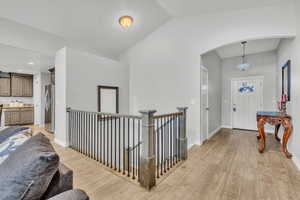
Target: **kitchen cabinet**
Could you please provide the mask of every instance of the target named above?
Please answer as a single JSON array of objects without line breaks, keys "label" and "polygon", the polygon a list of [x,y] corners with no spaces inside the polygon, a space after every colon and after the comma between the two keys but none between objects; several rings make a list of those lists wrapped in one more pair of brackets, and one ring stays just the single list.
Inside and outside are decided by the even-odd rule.
[{"label": "kitchen cabinet", "polygon": [[11,96],[14,97],[33,97],[33,75],[23,74],[10,73],[6,73],[0,72],[0,97],[7,97]]},{"label": "kitchen cabinet", "polygon": [[16,97],[32,97],[33,95],[33,76],[31,75],[16,74],[12,74],[11,77],[11,96]]},{"label": "kitchen cabinet", "polygon": [[20,111],[20,124],[33,124],[34,122],[34,109],[32,108],[22,108]]},{"label": "kitchen cabinet", "polygon": [[10,74],[6,73],[0,73],[0,96],[1,96],[5,97],[10,96],[11,91],[11,87]]},{"label": "kitchen cabinet", "polygon": [[8,109],[10,110],[5,110],[3,111],[5,122],[5,126],[8,126],[15,125],[19,124],[20,120],[20,118],[19,109]]},{"label": "kitchen cabinet", "polygon": [[3,111],[5,122],[5,126],[20,125],[33,124],[34,122],[34,108],[26,107],[25,108],[21,107],[22,108],[14,108],[4,109]]}]

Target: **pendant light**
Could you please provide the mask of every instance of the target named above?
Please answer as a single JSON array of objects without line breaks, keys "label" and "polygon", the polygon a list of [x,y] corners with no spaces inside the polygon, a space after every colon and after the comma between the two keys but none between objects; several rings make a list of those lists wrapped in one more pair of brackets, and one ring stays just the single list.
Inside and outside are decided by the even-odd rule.
[{"label": "pendant light", "polygon": [[242,71],[246,71],[251,67],[249,63],[247,63],[245,57],[246,59],[246,49],[247,41],[243,41],[242,43],[241,41],[241,44],[243,48],[243,50],[242,63],[238,65],[238,69]]}]

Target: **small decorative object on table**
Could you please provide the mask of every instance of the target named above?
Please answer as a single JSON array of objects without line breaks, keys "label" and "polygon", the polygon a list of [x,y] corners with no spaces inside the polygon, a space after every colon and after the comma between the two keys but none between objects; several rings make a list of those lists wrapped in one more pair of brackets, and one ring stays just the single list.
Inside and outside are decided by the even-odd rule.
[{"label": "small decorative object on table", "polygon": [[288,100],[288,95],[286,94],[282,94],[281,97],[281,99],[278,103],[278,108],[280,112],[285,113],[286,113],[287,107],[286,105]]}]

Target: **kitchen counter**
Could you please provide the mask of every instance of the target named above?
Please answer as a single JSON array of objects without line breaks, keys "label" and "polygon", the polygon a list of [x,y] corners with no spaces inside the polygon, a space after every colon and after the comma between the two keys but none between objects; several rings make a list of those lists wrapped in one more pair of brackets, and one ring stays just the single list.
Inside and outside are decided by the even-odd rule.
[{"label": "kitchen counter", "polygon": [[32,104],[25,104],[21,106],[11,106],[7,104],[4,104],[3,106],[3,110],[12,109],[28,108],[34,108],[34,105]]}]

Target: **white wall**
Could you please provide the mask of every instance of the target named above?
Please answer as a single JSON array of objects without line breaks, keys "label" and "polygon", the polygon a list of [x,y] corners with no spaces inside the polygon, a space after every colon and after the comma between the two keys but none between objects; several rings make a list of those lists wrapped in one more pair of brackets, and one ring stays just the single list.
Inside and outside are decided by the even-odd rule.
[{"label": "white wall", "polygon": [[300,50],[300,11],[299,13],[300,7],[300,2],[297,0],[295,0],[296,4],[295,8],[297,16],[296,17],[297,21],[296,25],[297,29],[297,36],[295,40],[295,44],[292,60],[293,63],[291,69],[292,78],[291,76],[292,82],[292,86],[291,90],[292,100],[292,111],[293,123],[294,127],[293,134],[293,138],[291,142],[292,146],[292,150],[294,154],[294,155],[293,159],[298,163],[298,167],[300,170],[300,135],[298,134],[300,131],[300,114],[296,108],[300,108],[300,70],[299,65],[300,67],[300,58],[299,54]]},{"label": "white wall", "polygon": [[34,75],[33,84],[33,88],[34,96],[33,100],[34,106],[34,124],[38,126],[40,126],[42,122],[41,115],[41,109],[42,111],[41,104],[41,95],[42,97],[41,90],[41,73],[37,73]]},{"label": "white wall", "polygon": [[128,81],[129,76],[128,67],[116,61],[106,58],[97,56],[90,54],[76,51],[67,47],[67,105],[72,108],[90,111],[97,111],[97,86],[100,85],[115,86],[119,87],[119,109],[120,113],[129,113],[129,100],[128,96],[129,90],[129,79]]},{"label": "white wall", "polygon": [[210,136],[217,130],[221,127],[222,105],[221,107],[222,99],[221,101],[222,95],[222,86],[221,88],[222,78],[221,74],[222,68],[222,61],[218,55],[215,51],[211,51],[211,52],[205,54],[201,56],[202,65],[206,68],[208,69],[208,87],[209,111],[209,118],[208,122],[209,128],[209,134]]},{"label": "white wall", "polygon": [[[288,144],[289,150],[293,155],[293,159],[300,171],[300,138],[299,134],[297,134],[300,130],[300,115],[297,109],[295,109],[299,107],[300,97],[300,70],[298,66],[300,65],[300,59],[299,55],[300,49],[300,13],[298,12],[300,8],[300,1],[296,1],[295,7],[296,13],[296,19],[297,37],[294,39],[288,39],[282,40],[279,46],[278,52],[278,64],[277,68],[278,82],[277,93],[281,95],[281,68],[286,61],[290,59],[291,61],[291,102],[288,103],[287,108],[287,112],[292,116],[293,120],[293,134],[292,134]],[[282,129],[280,134],[284,133]]]},{"label": "white wall", "polygon": [[46,102],[45,95],[45,86],[49,84],[50,84],[50,73],[39,73],[34,76],[34,81],[35,93],[34,97],[35,111],[35,125],[37,125],[41,127],[44,127],[45,123],[45,100]]},{"label": "white wall", "polygon": [[57,142],[61,144],[66,144],[66,115],[65,115],[67,106],[73,109],[77,109],[87,111],[97,111],[97,86],[102,85],[115,86],[119,87],[119,107],[120,113],[129,113],[129,92],[128,67],[116,61],[86,53],[78,51],[68,48],[64,48],[57,53],[56,60],[56,86],[56,124],[55,137]]},{"label": "white wall", "polygon": [[67,119],[66,110],[67,106],[66,97],[66,91],[67,61],[66,63],[67,57],[67,48],[63,48],[56,53],[55,62],[55,86],[56,84],[55,93],[55,142],[63,146],[67,146]]},{"label": "white wall", "polygon": [[[282,88],[282,67],[288,60],[292,60],[292,64],[291,69],[293,72],[295,65],[295,63],[294,63],[296,56],[295,52],[296,48],[296,44],[295,39],[284,39],[280,42],[277,53],[278,57],[277,70],[277,96],[281,96]],[[292,93],[292,99],[291,97],[292,102],[288,102],[287,105],[287,113],[292,115],[293,117],[293,111],[292,107],[294,100],[294,96]],[[284,130],[282,127],[279,131],[279,137],[283,138],[282,137]],[[292,141],[294,141],[295,133],[291,135],[290,141]],[[289,150],[293,151],[292,147],[291,142],[289,144]],[[294,86],[292,83],[291,90],[292,88],[293,90]]]},{"label": "white wall", "polygon": [[[293,155],[293,159],[300,171],[300,135],[298,134],[300,130],[300,114],[297,109],[300,105],[300,67],[299,69],[300,63],[300,58],[299,54],[300,50],[300,2],[295,0],[295,5],[294,9],[296,10],[296,20],[297,37],[294,39],[290,39],[282,40],[279,46],[278,55],[278,76],[279,80],[278,85],[278,93],[281,93],[280,87],[281,89],[281,68],[284,63],[289,59],[291,59],[291,102],[288,104],[287,111],[293,118],[293,133],[289,141],[289,150]],[[282,129],[281,132],[282,135]]]},{"label": "white wall", "polygon": [[[293,5],[288,4],[219,14],[204,15],[196,17],[184,17],[174,19],[162,26],[143,40],[123,54],[120,59],[129,64],[130,70],[130,107],[132,112],[136,112],[140,109],[151,108],[157,109],[162,112],[167,112],[174,111],[177,106],[188,106],[188,141],[189,145],[200,143],[200,59],[200,55],[224,45],[244,40],[271,37],[275,37],[292,36],[296,34],[295,25],[295,11]],[[281,10],[285,10],[284,15]]]},{"label": "white wall", "polygon": [[277,53],[274,51],[270,52],[267,52],[256,54],[246,56],[247,62],[251,64],[251,68],[246,71],[240,71],[237,67],[241,62],[241,57],[226,58],[222,60],[222,92],[223,90],[222,99],[222,126],[232,127],[231,112],[231,78],[237,78],[253,76],[264,76],[263,95],[263,111],[272,111],[277,110],[277,100],[279,100],[276,95],[276,88],[277,84],[276,80],[277,74],[276,75],[277,63]]},{"label": "white wall", "polygon": [[[292,60],[292,58],[294,62],[293,56],[295,48],[295,40],[293,39],[282,39],[279,45],[277,53],[278,57],[277,72],[277,87],[276,92],[277,90],[277,96],[279,97],[281,96],[282,88],[282,66],[284,66],[288,60]],[[288,102],[287,107],[287,112],[290,113],[291,113],[292,109],[292,105],[291,102]],[[294,63],[291,64],[294,65]]]}]

